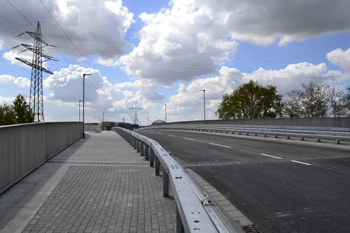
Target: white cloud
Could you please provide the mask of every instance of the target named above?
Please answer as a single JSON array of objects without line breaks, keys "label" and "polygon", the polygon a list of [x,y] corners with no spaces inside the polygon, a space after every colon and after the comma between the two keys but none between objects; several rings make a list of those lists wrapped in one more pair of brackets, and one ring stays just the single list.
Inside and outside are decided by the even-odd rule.
[{"label": "white cloud", "polygon": [[[54,46],[64,55],[80,60],[84,57],[97,55],[101,60],[115,58],[129,52],[125,47],[134,45],[123,39],[127,30],[134,21],[133,16],[126,7],[122,5],[122,0],[116,0],[110,1],[104,0],[100,1],[90,0],[56,0],[52,1],[48,0],[42,0],[45,7],[38,1],[34,0],[29,0],[24,2],[18,1],[10,1],[30,22],[41,21],[41,29],[44,39]],[[0,22],[0,26],[10,29],[2,31],[0,36],[0,40],[6,41],[7,46],[11,48],[23,43],[28,44],[33,44],[32,40],[29,35],[15,38],[20,32],[31,31],[35,31],[36,24],[31,25],[7,2],[1,6],[0,14],[7,20]],[[55,55],[58,51],[54,48],[46,47],[45,51],[51,55]],[[14,52],[22,51],[24,49],[18,48]],[[9,21],[13,25],[8,25]],[[12,61],[10,56],[6,56]],[[45,6],[50,13],[46,11]],[[54,21],[56,20],[60,26]],[[53,19],[50,14],[55,18]]]},{"label": "white cloud", "polygon": [[350,47],[348,50],[344,51],[342,49],[338,48],[338,49],[332,51],[327,54],[327,59],[334,64],[340,65],[343,69],[350,70]]},{"label": "white cloud", "polygon": [[262,68],[255,71],[250,74],[244,74],[243,82],[247,82],[251,79],[255,80],[265,85],[272,85],[276,86],[279,93],[283,95],[290,91],[294,88],[300,87],[301,83],[308,83],[311,81],[318,83],[323,83],[330,84],[334,82],[341,82],[347,78],[339,71],[327,71],[327,66],[323,63],[316,65],[310,63],[302,62],[304,63],[292,64],[288,65],[285,69],[277,70],[266,70]]},{"label": "white cloud", "polygon": [[216,119],[215,112],[218,108],[224,94],[231,93],[240,85],[246,83],[250,80],[255,80],[264,85],[273,85],[277,87],[278,94],[285,95],[294,88],[300,88],[302,83],[306,84],[312,81],[319,83],[325,83],[329,84],[342,81],[346,79],[342,72],[336,71],[327,71],[327,67],[324,63],[317,65],[307,63],[289,64],[285,69],[277,70],[265,70],[261,68],[250,74],[242,73],[236,69],[224,66],[219,70],[219,75],[203,79],[198,79],[193,81],[187,86],[180,84],[178,90],[178,94],[171,96],[167,105],[167,111],[171,121],[192,120],[199,120],[203,119],[203,92],[199,90],[206,90],[206,113],[207,119]]},{"label": "white cloud", "polygon": [[169,7],[158,12],[151,14],[143,13],[139,16],[145,25],[140,31],[135,34],[140,40],[139,45],[129,54],[123,56],[114,63],[110,60],[100,64],[109,65],[121,65],[124,70],[135,79],[145,79],[163,86],[170,86],[177,81],[191,81],[201,76],[217,74],[217,70],[224,61],[231,59],[235,52],[238,43],[233,40],[245,41],[259,45],[269,45],[278,41],[282,45],[292,41],[350,30],[350,16],[346,10],[350,7],[350,2],[346,0],[338,0],[331,2],[325,0],[297,1],[292,3],[286,0],[277,1],[273,0],[250,1],[238,0],[233,4],[231,0],[224,0],[219,2],[214,0],[172,0]]},{"label": "white cloud", "polygon": [[[135,103],[138,103],[138,107],[143,108],[143,113],[157,106],[158,102],[164,100],[164,96],[156,92],[156,86],[138,80],[133,83],[129,82],[112,84],[108,81],[106,77],[101,76],[99,70],[81,67],[77,65],[70,65],[69,68],[64,68],[50,76],[44,81],[44,90],[51,93],[45,99],[45,107],[48,103],[52,103],[57,108],[49,108],[49,112],[48,119],[54,120],[58,120],[61,114],[63,119],[72,119],[72,112],[76,111],[79,101],[83,99],[83,74],[92,74],[89,76],[85,76],[85,108],[88,113],[90,122],[94,122],[102,116],[102,111],[113,121],[122,121],[122,117],[129,122],[133,122],[134,116],[134,112],[128,108],[134,108]],[[136,91],[130,91],[129,88],[136,88]],[[73,114],[74,119],[77,117]]]},{"label": "white cloud", "polygon": [[220,25],[220,16],[213,16],[208,8],[198,8],[190,2],[183,2],[175,1],[172,5],[171,9],[164,9],[156,14],[152,14],[142,13],[139,17],[145,23],[145,27],[135,34],[141,40],[138,46],[130,54],[122,56],[115,64],[123,66],[125,71],[134,78],[150,80],[151,82],[166,86],[171,86],[176,80],[190,81],[203,75],[213,74],[217,72],[217,64],[221,61],[229,59],[231,55],[235,53],[237,45],[236,41],[228,40],[229,32]]},{"label": "white cloud", "polygon": [[20,77],[16,78],[10,75],[0,75],[0,83],[4,84],[8,84],[12,85],[17,89],[25,88],[26,87],[30,87],[30,80],[26,79],[28,78]]}]

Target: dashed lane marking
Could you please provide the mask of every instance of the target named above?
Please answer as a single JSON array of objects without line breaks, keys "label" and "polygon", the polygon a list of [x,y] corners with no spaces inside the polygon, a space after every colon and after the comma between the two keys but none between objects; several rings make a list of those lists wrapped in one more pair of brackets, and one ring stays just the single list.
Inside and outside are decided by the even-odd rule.
[{"label": "dashed lane marking", "polygon": [[289,160],[292,162],[296,163],[310,166],[311,164],[298,161],[294,160]]},{"label": "dashed lane marking", "polygon": [[195,141],[195,139],[183,137],[185,139]]},{"label": "dashed lane marking", "polygon": [[266,154],[260,154],[260,155],[273,158],[278,159],[284,159],[280,157],[279,157]]},{"label": "dashed lane marking", "polygon": [[227,148],[231,148],[231,147],[223,145],[213,143],[209,143],[209,144],[222,147]]},{"label": "dashed lane marking", "polygon": [[169,135],[167,136],[176,137],[175,135],[174,135]]}]

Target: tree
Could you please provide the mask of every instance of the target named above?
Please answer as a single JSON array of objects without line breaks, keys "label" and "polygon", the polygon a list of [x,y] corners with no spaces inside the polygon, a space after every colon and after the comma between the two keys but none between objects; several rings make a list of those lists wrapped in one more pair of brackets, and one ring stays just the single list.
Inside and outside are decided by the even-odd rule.
[{"label": "tree", "polygon": [[349,86],[345,89],[347,90],[347,94],[346,92],[343,97],[345,112],[346,112],[345,115],[350,116],[350,86]]},{"label": "tree", "polygon": [[333,115],[333,117],[338,117],[347,115],[346,114],[346,100],[345,93],[342,91],[341,91],[339,87],[329,87],[328,91],[329,109],[330,115]]},{"label": "tree", "polygon": [[305,90],[293,89],[291,92],[287,93],[289,99],[284,102],[284,106],[285,106],[283,110],[284,116],[291,117],[326,117],[329,109],[328,102],[329,104],[329,95],[327,94],[329,86],[325,84],[318,84],[314,82],[311,82],[307,85],[302,82],[302,88]]},{"label": "tree", "polygon": [[15,112],[16,117],[15,119],[17,124],[27,123],[31,123],[34,122],[34,114],[32,110],[33,109],[30,109],[24,97],[20,94],[15,98],[15,99],[13,102],[13,108]]},{"label": "tree", "polygon": [[283,106],[281,102],[283,96],[277,94],[276,86],[269,85],[265,87],[257,82],[252,80],[247,83],[239,86],[231,95],[227,94],[223,95],[223,99],[218,109],[215,113],[221,119],[243,119],[266,118],[275,118],[282,115],[282,110]]},{"label": "tree", "polygon": [[12,106],[10,106],[5,103],[4,105],[0,105],[0,125],[9,125],[14,124],[16,123],[15,118],[15,113]]}]

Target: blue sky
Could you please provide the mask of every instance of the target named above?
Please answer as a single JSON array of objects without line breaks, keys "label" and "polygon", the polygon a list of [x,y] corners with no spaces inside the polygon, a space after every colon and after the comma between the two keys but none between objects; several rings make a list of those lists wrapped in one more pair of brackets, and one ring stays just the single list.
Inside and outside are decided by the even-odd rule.
[{"label": "blue sky", "polygon": [[106,120],[133,122],[134,118],[132,108],[137,103],[142,110],[138,111],[139,124],[148,125],[148,113],[151,122],[165,117],[164,104],[166,104],[168,121],[194,120],[203,119],[203,94],[200,90],[206,89],[206,119],[216,119],[215,113],[220,103],[222,95],[231,92],[240,85],[253,79],[264,85],[276,85],[279,93],[284,95],[293,88],[300,88],[302,82],[307,83],[311,81],[345,88],[350,85],[350,16],[348,12],[350,5],[348,0],[323,1],[317,0],[301,1],[273,0],[250,1],[238,0],[207,1],[191,0],[158,1],[120,0],[102,1],[86,0],[29,0],[24,2],[19,0],[1,0],[0,19],[0,104],[9,103],[20,93],[28,99],[30,90],[31,69],[14,58],[20,57],[32,60],[32,55],[29,51],[20,53],[24,48],[10,49],[20,44],[32,44],[33,40],[27,35],[15,37],[24,31],[34,31],[39,20],[44,38],[55,47],[44,48],[47,54],[59,61],[49,61],[45,64],[54,74],[43,74],[45,121],[77,121],[79,116],[78,104],[82,97],[82,73],[91,73],[86,82],[86,122],[100,122],[104,111]]}]

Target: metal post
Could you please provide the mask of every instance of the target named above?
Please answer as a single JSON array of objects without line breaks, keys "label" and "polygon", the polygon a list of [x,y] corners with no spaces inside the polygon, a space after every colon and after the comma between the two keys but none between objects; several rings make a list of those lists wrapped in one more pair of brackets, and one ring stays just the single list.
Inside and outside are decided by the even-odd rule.
[{"label": "metal post", "polygon": [[150,149],[150,167],[153,167],[154,165],[154,156],[155,158],[154,153],[153,149]]},{"label": "metal post", "polygon": [[155,168],[155,175],[158,176],[159,176],[160,161],[159,160],[157,157],[158,156],[154,156]]},{"label": "metal post", "polygon": [[166,104],[164,104],[165,106],[165,124],[167,121],[166,108]]},{"label": "metal post", "polygon": [[206,122],[205,111],[205,90],[200,90],[204,92],[204,125],[206,123],[205,120]]},{"label": "metal post", "polygon": [[144,156],[144,144],[141,140],[140,145],[141,143],[140,156]]},{"label": "metal post", "polygon": [[137,152],[140,152],[140,147],[139,143],[140,143],[138,139],[136,139],[136,146]]},{"label": "metal post", "polygon": [[146,161],[149,161],[149,152],[150,148],[147,144],[146,147],[146,156],[145,154],[146,158]]},{"label": "metal post", "polygon": [[166,171],[163,169],[163,194],[164,197],[168,197],[169,195],[169,177]]},{"label": "metal post", "polygon": [[103,121],[101,122],[104,122],[104,113],[106,112],[103,112]]},{"label": "metal post", "polygon": [[79,100],[79,123],[80,121],[80,102],[83,100]]},{"label": "metal post", "polygon": [[85,76],[88,75],[92,75],[90,74],[83,74],[83,138],[85,138],[84,123],[85,125]]},{"label": "metal post", "polygon": [[179,233],[185,233],[183,224],[181,218],[178,207],[177,206],[176,204],[176,231],[174,232]]}]

